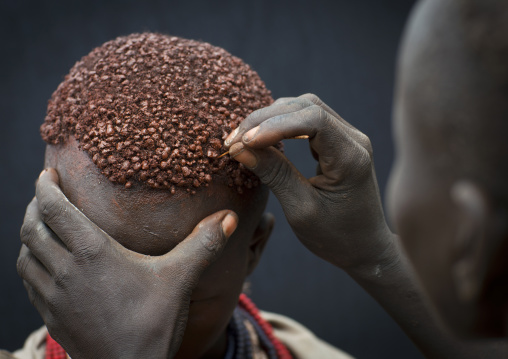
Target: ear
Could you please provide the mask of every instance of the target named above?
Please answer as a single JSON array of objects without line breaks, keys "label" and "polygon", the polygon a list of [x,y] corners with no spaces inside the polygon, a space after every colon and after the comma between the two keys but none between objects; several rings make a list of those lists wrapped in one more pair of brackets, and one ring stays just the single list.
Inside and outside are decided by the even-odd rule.
[{"label": "ear", "polygon": [[249,261],[247,271],[247,275],[250,275],[257,265],[261,257],[263,251],[273,229],[275,221],[274,216],[270,213],[264,213],[261,218],[256,229],[255,230],[250,242],[249,253]]},{"label": "ear", "polygon": [[[495,332],[503,331],[506,324],[505,309],[508,299],[507,293],[508,283],[508,263],[506,259],[508,254],[508,233],[506,213],[505,208],[496,207],[495,203],[486,191],[476,184],[470,181],[458,181],[452,186],[451,197],[457,208],[457,230],[452,250],[453,254],[451,259],[452,279],[459,301],[474,313],[473,326],[475,332],[491,335]],[[499,296],[504,292],[502,300]]]}]

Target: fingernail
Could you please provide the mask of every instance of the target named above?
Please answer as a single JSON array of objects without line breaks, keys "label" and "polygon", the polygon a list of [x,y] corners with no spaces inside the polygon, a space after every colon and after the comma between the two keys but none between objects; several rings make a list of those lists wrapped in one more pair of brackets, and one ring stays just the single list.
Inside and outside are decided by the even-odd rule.
[{"label": "fingernail", "polygon": [[256,135],[259,129],[259,126],[256,126],[256,127],[250,130],[246,133],[244,135],[242,140],[246,143],[252,140]]},{"label": "fingernail", "polygon": [[225,141],[225,145],[227,146],[231,145],[230,144],[234,139],[237,135],[239,131],[239,128],[236,128],[233,132],[229,134]]},{"label": "fingernail", "polygon": [[230,148],[229,153],[230,157],[234,158],[237,155],[244,151],[245,147],[243,143],[241,142],[237,142]]},{"label": "fingernail", "polygon": [[[230,151],[230,156],[236,160],[240,162],[246,167],[250,169],[254,169],[257,166],[258,162],[257,156],[252,152],[246,148],[245,148],[243,144],[242,143],[242,148],[234,153],[232,155]],[[232,147],[233,148],[236,144]]]},{"label": "fingernail", "polygon": [[40,179],[41,177],[47,170],[48,169],[43,169],[40,174],[39,177]]},{"label": "fingernail", "polygon": [[224,235],[228,238],[231,236],[236,229],[238,224],[238,218],[236,214],[234,213],[228,213],[224,219],[223,220],[221,224]]}]

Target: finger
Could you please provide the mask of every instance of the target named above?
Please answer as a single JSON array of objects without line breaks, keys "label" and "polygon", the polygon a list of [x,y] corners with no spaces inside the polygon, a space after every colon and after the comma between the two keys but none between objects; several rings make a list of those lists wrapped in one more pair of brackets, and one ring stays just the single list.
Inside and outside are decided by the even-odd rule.
[{"label": "finger", "polygon": [[272,107],[274,105],[278,105],[287,103],[296,99],[298,98],[294,97],[282,97],[280,98],[279,98],[275,101],[272,103]]},{"label": "finger", "polygon": [[299,101],[306,101],[307,105],[309,100],[312,103],[321,107],[331,115],[336,118],[340,119],[354,129],[354,127],[341,118],[341,116],[325,103],[316,95],[311,93],[307,93],[298,97],[286,97],[277,99],[272,105],[290,104]]},{"label": "finger", "polygon": [[19,276],[28,283],[39,293],[43,295],[53,285],[53,281],[51,275],[35,256],[30,251],[24,244],[22,246],[17,262],[17,271]]},{"label": "finger", "polygon": [[299,111],[306,107],[312,106],[313,104],[309,99],[286,99],[279,102],[280,103],[275,103],[270,106],[252,112],[226,139],[224,143],[225,147],[227,148],[241,139],[244,133],[260,124],[264,121],[268,119],[279,115],[292,113],[293,112]]},{"label": "finger", "polygon": [[301,207],[303,203],[309,202],[314,189],[307,180],[282,153],[273,147],[269,147],[262,149],[251,149],[246,147],[241,143],[237,143],[232,146],[230,153],[231,157],[240,162],[258,176],[261,182],[268,186],[275,194],[285,211],[292,211]]},{"label": "finger", "polygon": [[44,322],[46,322],[48,317],[49,311],[45,302],[41,296],[27,281],[23,280],[23,284],[27,292],[30,301],[33,306],[34,306],[41,316]]},{"label": "finger", "polygon": [[315,137],[320,131],[328,130],[333,127],[339,127],[343,131],[350,131],[327,112],[317,105],[312,104],[297,111],[289,112],[285,112],[279,115],[273,116],[263,121],[257,126],[249,130],[242,138],[242,142],[252,148],[262,148],[274,145],[282,140],[302,135],[308,135],[310,140]]},{"label": "finger", "polygon": [[327,112],[344,124],[346,126],[356,130],[356,128],[352,125],[346,121],[336,112],[325,103],[317,96],[314,94],[308,93],[301,96],[300,97],[300,98],[309,100],[310,101],[314,104],[322,108]]},{"label": "finger", "polygon": [[316,161],[319,161],[319,157],[318,153],[314,150],[310,144],[309,142],[309,148],[311,153],[313,157]]},{"label": "finger", "polygon": [[284,138],[289,138],[300,135],[307,135],[312,149],[315,153],[312,154],[319,159],[320,167],[324,175],[334,180],[341,180],[344,174],[343,170],[355,165],[355,160],[362,164],[370,161],[370,152],[350,135],[354,130],[346,126],[316,104],[299,111],[270,118],[245,134],[242,139],[243,143],[250,149],[259,149],[274,145]]},{"label": "finger", "polygon": [[327,105],[317,96],[313,94],[305,94],[299,97],[304,98],[310,101],[316,105],[322,108],[334,118],[351,131],[348,131],[348,135],[356,141],[370,153],[372,154],[372,149],[370,141],[368,137],[344,119],[331,108]]},{"label": "finger", "polygon": [[58,175],[54,169],[49,168],[41,173],[36,188],[36,195],[41,218],[53,231],[69,250],[74,253],[83,251],[84,248],[92,255],[94,251],[99,251],[104,243],[104,240],[110,237],[105,233],[92,222],[68,200],[61,190],[58,184]]},{"label": "finger", "polygon": [[264,121],[272,117],[281,115],[297,111],[313,105],[316,105],[320,107],[326,112],[351,129],[357,131],[353,126],[343,119],[332,109],[327,105],[317,96],[313,94],[305,94],[298,97],[292,97],[280,98],[268,107],[257,110],[252,113],[241,123],[239,127],[232,132],[225,140],[225,147],[228,148],[233,144],[239,141],[246,132],[262,123]]},{"label": "finger", "polygon": [[29,248],[31,253],[37,258],[52,276],[56,273],[68,257],[69,253],[63,244],[49,227],[45,224],[40,216],[39,210],[36,197],[30,203],[27,208],[23,224],[20,232],[21,242]]},{"label": "finger", "polygon": [[227,210],[222,210],[211,215],[202,220],[194,229],[192,233],[187,238],[181,242],[171,251],[164,256],[166,260],[170,260],[173,263],[179,263],[178,267],[183,270],[181,272],[192,286],[196,284],[203,270],[207,267],[219,257],[229,238],[235,230],[238,224],[238,217],[234,212]]}]

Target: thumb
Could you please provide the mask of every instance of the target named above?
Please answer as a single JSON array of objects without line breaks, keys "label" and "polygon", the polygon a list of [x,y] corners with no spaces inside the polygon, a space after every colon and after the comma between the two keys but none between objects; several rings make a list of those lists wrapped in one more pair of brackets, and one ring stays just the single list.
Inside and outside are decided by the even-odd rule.
[{"label": "thumb", "polygon": [[238,217],[235,212],[228,210],[222,210],[207,217],[197,224],[192,233],[172,250],[163,256],[169,259],[182,269],[188,279],[192,281],[197,280],[205,269],[220,256],[229,238],[236,229],[238,224]]},{"label": "thumb", "polygon": [[291,216],[294,209],[301,208],[302,202],[305,203],[306,199],[310,199],[310,195],[314,189],[308,181],[284,155],[278,150],[271,146],[259,149],[248,148],[241,141],[231,146],[229,153],[231,157],[238,161],[259,177],[260,181],[269,187],[278,199],[287,215]]}]

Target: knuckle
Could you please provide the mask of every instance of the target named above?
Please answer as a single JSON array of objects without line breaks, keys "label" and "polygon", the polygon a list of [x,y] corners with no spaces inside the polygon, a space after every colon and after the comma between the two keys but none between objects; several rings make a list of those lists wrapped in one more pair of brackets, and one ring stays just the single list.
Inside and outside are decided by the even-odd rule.
[{"label": "knuckle", "polygon": [[372,152],[367,149],[363,147],[362,148],[362,156],[360,161],[360,165],[367,171],[370,172],[371,167],[373,162],[372,159]]},{"label": "knuckle", "polygon": [[294,98],[288,98],[283,102],[281,102],[281,104],[288,105],[296,106],[300,108],[300,109],[304,109],[313,105],[315,104],[309,99],[302,96]]},{"label": "knuckle", "polygon": [[371,158],[373,154],[373,152],[372,144],[370,138],[366,135],[362,133],[361,133],[359,141],[361,145],[368,153]]},{"label": "knuckle", "polygon": [[277,190],[283,188],[287,182],[289,178],[290,174],[290,170],[288,166],[285,162],[281,161],[277,161],[271,166],[265,167],[258,175],[261,181],[270,188]]},{"label": "knuckle", "polygon": [[240,127],[245,129],[247,125],[248,126],[254,125],[258,123],[262,117],[264,112],[264,108],[262,108],[254,111],[250,114],[249,114],[245,120],[241,122]]},{"label": "knuckle", "polygon": [[[89,262],[98,260],[101,256],[103,249],[103,245],[98,243],[88,243],[79,245],[74,252],[76,259],[81,263]],[[83,243],[85,240],[79,242]]]},{"label": "knuckle", "polygon": [[21,228],[20,233],[21,242],[26,245],[28,246],[28,244],[34,239],[32,239],[34,235],[34,224],[30,222],[24,222]]},{"label": "knuckle", "polygon": [[68,270],[64,268],[63,268],[53,274],[55,284],[59,287],[63,287],[69,282],[70,274]]},{"label": "knuckle", "polygon": [[222,232],[223,231],[218,228],[214,228],[216,229],[208,231],[207,232],[202,238],[201,236],[201,241],[204,247],[211,252],[215,254],[218,254],[222,248],[222,244],[224,240],[224,236]]},{"label": "knuckle", "polygon": [[371,143],[370,139],[367,135],[362,132],[355,130],[353,135],[352,136],[359,146],[367,152],[369,157],[372,158],[373,152],[372,144]]},{"label": "knuckle", "polygon": [[372,167],[372,158],[369,152],[360,142],[357,138],[345,137],[333,147],[336,147],[340,153],[340,157],[332,156],[321,156],[319,160],[322,167],[333,176],[335,184],[350,183],[350,181],[360,181],[371,175]]},{"label": "knuckle", "polygon": [[301,108],[310,107],[314,105],[314,104],[310,99],[303,97],[299,97],[298,99],[294,101],[295,103],[299,104]]},{"label": "knuckle", "polygon": [[350,168],[354,178],[359,180],[370,176],[371,172],[372,161],[371,154],[363,146],[359,145],[357,147],[357,151],[354,151],[354,155],[349,156],[348,161],[348,167]]},{"label": "knuckle", "polygon": [[320,121],[324,121],[330,124],[331,125],[332,123],[326,111],[321,107],[317,105],[313,104],[313,105],[309,107],[309,111],[310,111],[312,115],[311,118],[314,119],[314,118]]},{"label": "knuckle", "polygon": [[45,200],[40,202],[40,212],[42,217],[45,222],[51,222],[62,216],[64,213],[64,206],[61,200],[56,198],[46,198]]},{"label": "knuckle", "polygon": [[17,260],[16,265],[17,272],[20,277],[24,279],[26,278],[26,273],[28,265],[31,259],[31,257],[26,255],[20,255]]},{"label": "knuckle", "polygon": [[51,313],[55,313],[62,309],[60,309],[60,306],[59,297],[53,293],[48,293],[44,299],[45,302],[48,309]]},{"label": "knuckle", "polygon": [[24,244],[29,248],[32,248],[37,241],[44,233],[46,229],[44,224],[40,222],[36,223],[27,223],[22,226],[20,235],[21,241]]},{"label": "knuckle", "polygon": [[311,107],[315,105],[311,100],[307,99],[303,98],[305,99],[301,99],[300,102],[299,102],[302,109],[307,107]]},{"label": "knuckle", "polygon": [[279,98],[275,101],[274,101],[273,105],[280,105],[285,104],[293,100],[293,98],[289,97],[283,97]]},{"label": "knuckle", "polygon": [[249,114],[247,118],[243,121],[241,122],[244,123],[247,121],[252,121],[256,119],[260,116],[260,111],[263,109],[257,109]]},{"label": "knuckle", "polygon": [[17,258],[16,266],[17,272],[20,277],[24,278],[24,266],[23,262],[24,260],[21,256]]},{"label": "knuckle", "polygon": [[317,105],[321,105],[322,103],[321,99],[316,95],[312,93],[307,93],[299,97],[306,99],[310,101],[314,104]]}]

